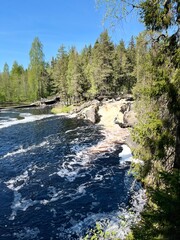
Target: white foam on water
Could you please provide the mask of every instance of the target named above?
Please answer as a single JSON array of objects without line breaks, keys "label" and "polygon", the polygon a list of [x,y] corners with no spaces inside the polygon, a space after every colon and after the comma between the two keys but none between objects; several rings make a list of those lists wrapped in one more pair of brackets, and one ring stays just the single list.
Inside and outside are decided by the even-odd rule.
[{"label": "white foam on water", "polygon": [[14,220],[17,214],[17,211],[26,211],[29,207],[34,205],[38,203],[38,201],[36,200],[33,201],[32,199],[28,199],[22,198],[21,192],[20,194],[18,191],[14,191],[14,200],[11,206],[12,212],[10,217],[9,220]]},{"label": "white foam on water", "polygon": [[57,172],[53,173],[53,175],[56,174],[61,177],[63,178],[65,177],[69,182],[73,182],[76,178],[81,176],[85,174],[81,173],[78,172],[83,169],[87,169],[89,161],[91,156],[88,153],[85,146],[76,146],[74,147],[70,150],[74,152],[74,154],[70,154],[65,157],[66,159],[59,167]]},{"label": "white foam on water", "polygon": [[[145,189],[140,189],[136,192],[134,192],[135,181],[131,182],[129,175],[126,175],[124,181],[125,186],[130,189],[129,191],[133,191],[133,195],[131,201],[131,207],[126,209],[119,207],[119,211],[114,211],[110,213],[103,213],[91,214],[86,217],[83,221],[78,222],[68,229],[68,234],[73,232],[80,236],[80,239],[83,239],[81,235],[84,229],[91,228],[98,222],[102,226],[103,231],[108,232],[115,232],[116,236],[114,237],[124,240],[129,232],[133,224],[137,223],[140,219],[140,214],[144,207],[146,203]],[[77,152],[73,159],[73,162],[79,163],[79,160],[81,160],[81,167],[86,166],[87,163],[93,159],[98,157],[102,154],[95,151],[95,154],[92,154],[91,147],[85,149],[78,152],[78,148],[76,148]],[[120,161],[119,161],[122,166],[125,164],[130,163],[134,161],[133,156],[130,149],[127,145],[123,144],[122,146],[123,150],[119,153]],[[70,167],[74,164],[69,164],[69,169],[67,169],[67,165],[63,176],[68,177],[68,173],[70,177],[72,172],[73,175],[73,181],[78,175],[78,171],[74,172],[74,171],[71,172]],[[79,197],[78,192],[84,195],[86,192],[85,185],[80,185],[76,193],[71,201]],[[94,179],[101,181],[104,175],[97,173]],[[83,156],[87,156],[84,163]],[[92,209],[94,207],[92,204]]]},{"label": "white foam on water", "polygon": [[0,129],[12,126],[12,125],[23,124],[21,123],[25,124],[24,123],[32,122],[40,120],[54,116],[53,114],[45,114],[47,115],[43,114],[45,115],[26,115],[24,119],[19,120],[15,118],[16,119],[11,119],[11,121],[3,122],[5,123],[0,124]]},{"label": "white foam on water", "polygon": [[39,144],[30,146],[26,148],[23,148],[22,144],[19,149],[12,152],[10,152],[1,157],[0,158],[0,159],[4,159],[4,158],[13,156],[19,154],[25,153],[29,151],[35,150],[36,148],[40,148],[46,146],[44,145],[49,145],[49,142],[48,141],[44,141]]},{"label": "white foam on water", "polygon": [[63,197],[63,190],[61,190],[57,192],[55,187],[54,186],[50,186],[49,188],[48,186],[48,192],[47,196],[51,199],[44,199],[39,201],[40,204],[45,205],[50,204],[48,203],[54,202],[58,200],[59,200],[59,198]]},{"label": "white foam on water", "polygon": [[121,145],[123,149],[122,152],[119,153],[120,160],[119,161],[120,165],[123,166],[125,164],[129,163],[133,163],[137,164],[138,163],[142,165],[145,163],[142,160],[136,159],[133,157],[131,150],[127,145],[123,144],[124,145]]},{"label": "white foam on water", "polygon": [[74,188],[75,192],[76,193],[71,193],[66,195],[66,197],[68,197],[71,199],[69,200],[68,200],[62,203],[62,204],[66,204],[74,201],[75,200],[79,199],[80,198],[86,194],[86,192],[85,188],[86,188],[85,184],[81,184],[76,190]]},{"label": "white foam on water", "polygon": [[67,169],[62,169],[58,171],[57,174],[59,176],[63,178],[66,177],[66,178],[69,182],[73,182],[76,178],[78,174],[79,170],[78,169],[75,171],[71,171]]},{"label": "white foam on water", "polygon": [[[120,239],[124,240],[130,231],[131,227],[139,221],[140,221],[140,214],[144,207],[146,203],[146,199],[145,190],[141,189],[139,191],[135,192],[132,198],[131,202],[132,206],[131,207],[126,209],[122,208],[119,208],[119,210],[111,212],[112,213],[102,213],[92,214],[90,213],[86,218],[79,222],[78,222],[70,228],[68,229],[68,233],[76,233],[79,237],[80,240],[84,239],[84,236],[82,236],[82,232],[86,229],[92,229],[96,224],[97,222],[101,227],[101,228],[104,232],[105,233],[113,234],[113,238]],[[99,236],[98,240],[99,239],[103,240],[104,239]],[[94,204],[97,206],[98,202]]]},{"label": "white foam on water", "polygon": [[103,176],[105,175],[102,175],[98,173],[97,173],[94,178],[94,180],[98,181],[102,181],[103,180]]},{"label": "white foam on water", "polygon": [[[73,182],[76,178],[81,176],[80,170],[85,169],[88,171],[89,164],[93,164],[93,160],[94,160],[100,157],[108,158],[108,156],[106,156],[107,152],[110,153],[114,151],[116,147],[112,146],[107,149],[106,147],[107,145],[104,146],[104,141],[102,141],[96,145],[94,146],[89,146],[78,144],[76,144],[80,142],[78,138],[73,141],[74,146],[71,147],[71,151],[74,154],[70,154],[66,156],[67,160],[60,166],[59,167],[57,172],[52,174],[56,174],[59,176],[63,178],[65,177],[69,182]],[[96,176],[97,178],[102,179],[102,176]]]},{"label": "white foam on water", "polygon": [[[77,130],[83,128],[81,127],[77,127],[77,128],[69,130],[66,131],[65,134],[73,132],[77,132]],[[84,127],[83,127],[84,129],[86,128]]]},{"label": "white foam on water", "polygon": [[[21,189],[26,183],[27,185],[27,181],[29,180],[28,172],[27,169],[24,173],[16,177],[11,179],[6,182],[5,183],[9,189],[14,190],[12,191],[17,191]],[[16,184],[17,184],[19,185],[17,187]],[[19,184],[17,183],[21,183]]]},{"label": "white foam on water", "polygon": [[49,164],[43,165],[45,166],[40,167],[35,164],[36,165],[31,165],[28,167],[28,171],[30,171],[33,176],[37,171],[38,170],[44,170],[48,165]]},{"label": "white foam on water", "polygon": [[30,207],[35,205],[39,203],[39,204],[46,205],[52,202],[54,202],[58,200],[59,198],[63,197],[63,192],[62,190],[57,192],[55,187],[51,186],[47,188],[49,189],[48,190],[47,199],[38,200],[34,200],[30,199],[22,198],[22,194],[15,190],[17,188],[13,188],[14,194],[14,199],[11,206],[12,212],[10,216],[9,220],[14,220],[17,215],[17,212],[20,211],[25,211]]},{"label": "white foam on water", "polygon": [[77,190],[77,193],[79,193],[83,195],[85,195],[86,191],[85,188],[87,188],[83,185],[85,184],[83,184],[79,186]]},{"label": "white foam on water", "polygon": [[124,145],[121,145],[123,150],[121,150],[123,151],[119,153],[120,160],[120,164],[123,163],[132,162],[133,157],[132,154],[131,150],[127,145],[123,144]]},{"label": "white foam on water", "polygon": [[25,117],[32,116],[32,114],[30,113],[20,113],[19,117],[20,116],[21,117]]}]

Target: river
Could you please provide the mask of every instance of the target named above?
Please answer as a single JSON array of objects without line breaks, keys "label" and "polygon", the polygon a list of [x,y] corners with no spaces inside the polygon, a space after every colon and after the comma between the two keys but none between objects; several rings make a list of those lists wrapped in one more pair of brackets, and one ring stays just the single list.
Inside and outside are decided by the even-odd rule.
[{"label": "river", "polygon": [[[96,221],[104,221],[108,224],[116,217],[118,218],[121,211],[127,208],[132,194],[132,187],[134,180],[132,176],[128,174],[129,168],[129,164],[120,164],[120,158],[119,153],[123,150],[121,145],[117,146],[113,151],[96,154],[89,154],[88,149],[104,139],[101,129],[97,126],[91,125],[82,120],[66,116],[50,114],[49,109],[11,109],[7,110],[1,110],[0,115],[0,202],[1,206],[0,215],[0,240],[27,239],[60,239],[62,240],[81,239],[88,229],[95,226]],[[139,185],[133,186],[133,192],[139,190]]]}]

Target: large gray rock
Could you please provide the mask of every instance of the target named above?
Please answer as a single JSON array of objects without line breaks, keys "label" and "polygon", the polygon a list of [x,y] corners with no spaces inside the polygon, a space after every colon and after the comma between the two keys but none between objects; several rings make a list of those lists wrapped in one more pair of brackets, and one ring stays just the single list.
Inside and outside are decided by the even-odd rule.
[{"label": "large gray rock", "polygon": [[122,104],[120,108],[120,112],[124,114],[125,112],[130,110],[131,104],[132,103],[127,102],[123,104]]},{"label": "large gray rock", "polygon": [[130,112],[125,112],[123,118],[123,123],[129,127],[135,127],[133,126],[137,123],[137,119],[136,114],[134,111],[128,111]]},{"label": "large gray rock", "polygon": [[134,110],[133,103],[128,101],[128,102],[123,103],[120,108],[120,113],[123,114],[122,120],[117,117],[116,117],[114,122],[116,123],[114,124],[117,124],[122,128],[134,127],[134,125],[138,122],[135,111],[134,112],[133,108]]},{"label": "large gray rock", "polygon": [[84,110],[84,115],[86,120],[88,120],[93,123],[95,124],[96,123],[99,121],[99,117],[98,112],[99,107],[95,105],[93,105],[89,107]]},{"label": "large gray rock", "polygon": [[100,102],[96,100],[94,100],[92,101],[87,103],[83,105],[84,106],[80,108],[82,109],[78,112],[77,117],[87,120],[94,124],[98,122],[99,122],[100,118],[99,113],[98,115],[99,106]]}]

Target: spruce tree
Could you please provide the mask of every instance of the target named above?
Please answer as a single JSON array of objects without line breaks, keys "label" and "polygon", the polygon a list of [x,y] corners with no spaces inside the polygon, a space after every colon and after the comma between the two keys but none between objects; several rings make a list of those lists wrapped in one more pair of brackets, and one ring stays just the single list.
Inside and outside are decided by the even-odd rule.
[{"label": "spruce tree", "polygon": [[107,30],[102,33],[101,33],[99,38],[96,42],[93,49],[92,54],[93,59],[92,57],[91,82],[91,88],[94,95],[98,93],[100,95],[106,95],[111,91],[113,84],[113,56],[114,46],[110,39],[109,35]]},{"label": "spruce tree", "polygon": [[112,89],[115,94],[119,94],[125,92],[123,91],[127,92],[127,76],[126,78],[127,73],[126,70],[127,70],[126,66],[127,62],[126,50],[124,41],[122,39],[119,44],[115,47],[114,53],[113,64],[113,89]]},{"label": "spruce tree", "polygon": [[3,69],[3,71],[1,75],[2,83],[3,84],[2,87],[3,88],[2,97],[5,101],[11,101],[11,91],[10,78],[10,74],[9,67],[7,63],[5,63]]},{"label": "spruce tree", "polygon": [[81,84],[81,72],[79,66],[79,56],[77,51],[75,47],[72,47],[69,52],[68,66],[67,73],[67,77],[68,95],[69,103],[76,103],[80,101],[81,99],[81,91],[82,93]]},{"label": "spruce tree", "polygon": [[32,45],[29,54],[30,58],[30,62],[28,70],[28,74],[29,90],[29,98],[33,100],[37,100],[39,98],[44,96],[44,94],[46,86],[46,82],[45,82],[43,77],[43,73],[45,69],[44,55],[43,50],[43,46],[38,37],[37,37],[33,40]]},{"label": "spruce tree", "polygon": [[65,49],[64,45],[61,45],[58,51],[58,53],[56,59],[52,61],[52,68],[53,70],[52,75],[54,82],[53,91],[60,96],[62,102],[67,102],[68,91],[67,78],[68,60],[68,55]]}]

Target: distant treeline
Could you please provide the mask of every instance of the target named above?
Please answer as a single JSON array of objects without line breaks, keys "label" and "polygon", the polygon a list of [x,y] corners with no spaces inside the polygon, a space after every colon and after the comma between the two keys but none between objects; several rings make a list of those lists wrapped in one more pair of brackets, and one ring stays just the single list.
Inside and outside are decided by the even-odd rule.
[{"label": "distant treeline", "polygon": [[111,41],[107,31],[107,30],[100,34],[99,38],[95,42],[94,46],[85,46],[80,53],[79,53],[74,45],[67,51],[63,44],[59,47],[57,55],[50,63],[46,63],[44,60],[43,46],[37,36],[33,42],[29,53],[30,63],[27,70],[25,69],[15,61],[11,70],[6,62],[4,66],[3,70],[0,74],[0,102],[20,102],[33,101],[41,98],[45,98],[52,95],[56,95],[60,96],[61,100],[67,104],[78,102],[84,100],[88,100],[100,95],[117,95],[121,92],[131,92],[133,86],[136,82],[137,73],[136,68],[137,63],[136,58],[136,44],[133,36],[126,48],[124,41],[122,39],[117,46]]}]

